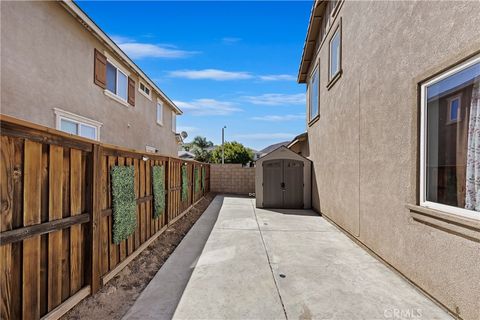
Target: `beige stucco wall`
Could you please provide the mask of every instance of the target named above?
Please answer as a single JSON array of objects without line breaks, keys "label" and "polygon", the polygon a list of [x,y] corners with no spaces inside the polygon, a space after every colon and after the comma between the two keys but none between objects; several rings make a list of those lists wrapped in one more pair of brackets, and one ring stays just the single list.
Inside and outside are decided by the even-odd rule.
[{"label": "beige stucco wall", "polygon": [[332,34],[331,30],[317,57],[320,61],[320,120],[308,128],[310,157],[313,162],[313,206],[347,231],[451,310],[465,319],[480,319],[480,243],[476,241],[413,220],[405,204],[416,204],[418,192],[418,121],[419,117],[418,82],[480,50],[480,2],[457,2],[383,1],[355,2],[345,1],[334,23],[334,27],[342,20],[342,60],[343,75],[331,89],[327,90],[328,41]]},{"label": "beige stucco wall", "polygon": [[241,194],[247,195],[255,192],[255,168],[251,167],[244,167],[240,164],[211,164],[210,179],[210,187],[212,192],[220,193]]},{"label": "beige stucco wall", "polygon": [[263,162],[266,161],[276,159],[288,159],[302,161],[304,162],[303,172],[304,182],[304,194],[303,199],[304,209],[309,209],[312,207],[311,196],[311,161],[301,156],[285,147],[280,147],[256,161],[255,174],[255,184],[256,206],[262,209],[263,205]]},{"label": "beige stucco wall", "polygon": [[[55,127],[55,116],[53,108],[59,108],[103,123],[100,132],[100,141],[145,151],[145,145],[155,147],[163,154],[177,156],[177,144],[171,126],[171,108],[164,103],[163,126],[156,125],[156,96],[150,101],[138,91],[138,77],[131,75],[136,81],[136,105],[127,107],[106,96],[101,88],[93,83],[94,51],[95,47],[102,52],[107,49],[57,2],[5,2],[1,1],[1,113],[51,127]],[[121,66],[131,72],[125,64]]]}]

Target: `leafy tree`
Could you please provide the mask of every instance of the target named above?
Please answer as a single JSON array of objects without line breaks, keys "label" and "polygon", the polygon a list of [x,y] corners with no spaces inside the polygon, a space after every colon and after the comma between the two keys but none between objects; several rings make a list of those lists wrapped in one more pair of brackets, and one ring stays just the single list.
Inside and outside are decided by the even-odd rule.
[{"label": "leafy tree", "polygon": [[[244,165],[253,160],[253,154],[250,149],[247,148],[240,143],[234,141],[232,142],[226,142],[224,146],[225,158],[225,163],[240,163]],[[212,153],[212,161],[215,163],[222,163],[222,146],[217,146]]]},{"label": "leafy tree", "polygon": [[188,147],[187,145],[188,150],[184,147],[185,150],[192,152],[195,156],[195,160],[203,162],[210,162],[211,156],[211,152],[209,149],[213,147],[213,142],[209,141],[204,137],[198,136],[196,136],[190,144],[189,142]]}]

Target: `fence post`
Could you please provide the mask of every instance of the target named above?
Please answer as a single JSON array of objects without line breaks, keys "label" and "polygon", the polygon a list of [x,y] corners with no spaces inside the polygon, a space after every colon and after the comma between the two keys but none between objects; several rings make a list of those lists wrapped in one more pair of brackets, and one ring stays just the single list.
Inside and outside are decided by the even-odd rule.
[{"label": "fence post", "polygon": [[101,207],[100,202],[102,194],[101,185],[101,180],[102,174],[101,170],[102,152],[102,147],[96,144],[93,147],[93,170],[91,206],[91,241],[90,245],[91,253],[91,290],[92,294],[96,293],[100,288],[101,284],[100,257],[101,248],[100,233],[100,211]]}]

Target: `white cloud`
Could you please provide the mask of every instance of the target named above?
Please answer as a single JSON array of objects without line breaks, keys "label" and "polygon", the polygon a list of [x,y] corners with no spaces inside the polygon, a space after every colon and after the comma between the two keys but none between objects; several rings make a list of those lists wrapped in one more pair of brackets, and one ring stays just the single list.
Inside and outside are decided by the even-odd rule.
[{"label": "white cloud", "polygon": [[306,102],[304,93],[297,94],[265,94],[257,96],[246,96],[242,98],[252,104],[259,105],[269,105],[273,106],[280,105],[298,105],[305,104]]},{"label": "white cloud", "polygon": [[204,116],[205,115],[228,115],[237,112],[244,111],[241,109],[236,107],[234,103],[226,101],[221,101],[213,99],[203,99],[196,99],[189,102],[181,101],[173,101],[178,107],[192,115]]},{"label": "white cloud", "polygon": [[294,120],[305,119],[305,114],[289,114],[287,115],[270,115],[253,117],[250,119],[254,120],[261,121],[275,122],[290,121]]},{"label": "white cloud", "polygon": [[262,140],[283,139],[288,140],[293,139],[296,135],[297,134],[287,133],[251,133],[249,134],[238,134],[234,135],[234,138],[241,139],[249,139]]},{"label": "white cloud", "polygon": [[177,126],[177,131],[180,132],[185,131],[189,134],[193,132],[195,132],[199,130],[199,128],[192,126]]},{"label": "white cloud", "polygon": [[235,37],[225,37],[221,39],[224,44],[233,44],[238,42],[242,40],[241,38]]},{"label": "white cloud", "polygon": [[296,77],[292,75],[284,74],[280,74],[276,75],[261,75],[259,76],[260,80],[267,81],[295,81],[296,79]]},{"label": "white cloud", "polygon": [[205,79],[221,81],[230,80],[238,80],[249,79],[253,77],[250,73],[246,72],[233,72],[216,69],[205,69],[201,70],[178,70],[169,72],[169,76],[179,78],[194,79],[196,80],[201,79]]},{"label": "white cloud", "polygon": [[143,43],[137,42],[129,38],[121,36],[111,36],[112,40],[114,40],[121,49],[130,57],[134,59],[149,58],[186,58],[198,53],[200,53],[196,51],[191,51],[181,50],[174,46],[169,44],[159,44]]}]

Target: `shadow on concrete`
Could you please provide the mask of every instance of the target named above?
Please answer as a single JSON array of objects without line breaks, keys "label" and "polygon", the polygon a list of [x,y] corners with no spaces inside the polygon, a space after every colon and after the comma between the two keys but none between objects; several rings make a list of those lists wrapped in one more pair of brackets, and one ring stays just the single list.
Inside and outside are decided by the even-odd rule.
[{"label": "shadow on concrete", "polygon": [[317,217],[321,217],[321,215],[309,209],[285,209],[265,208],[260,208],[262,209],[287,215],[307,216]]},{"label": "shadow on concrete", "polygon": [[224,198],[223,196],[216,196],[199,219],[190,230],[152,280],[142,292],[132,307],[123,318],[128,320],[139,319],[171,319],[174,313],[206,243],[217,220],[219,212],[222,207]]}]

